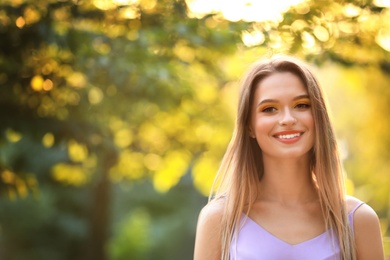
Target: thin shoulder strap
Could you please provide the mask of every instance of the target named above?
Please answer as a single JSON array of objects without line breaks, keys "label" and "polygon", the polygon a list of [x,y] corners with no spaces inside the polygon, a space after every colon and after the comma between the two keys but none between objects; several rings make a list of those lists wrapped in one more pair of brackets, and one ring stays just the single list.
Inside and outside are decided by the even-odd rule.
[{"label": "thin shoulder strap", "polygon": [[354,219],[353,217],[355,212],[361,205],[365,204],[365,203],[361,201],[349,212],[348,216],[348,220],[349,220],[350,227],[352,230],[353,232],[354,230]]}]

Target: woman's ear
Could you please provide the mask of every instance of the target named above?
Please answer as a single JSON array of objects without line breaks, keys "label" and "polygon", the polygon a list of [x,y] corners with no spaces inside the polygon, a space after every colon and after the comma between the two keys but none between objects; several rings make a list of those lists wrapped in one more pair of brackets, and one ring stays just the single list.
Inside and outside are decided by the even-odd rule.
[{"label": "woman's ear", "polygon": [[251,138],[256,138],[254,133],[251,127],[249,125],[248,129],[248,133]]}]

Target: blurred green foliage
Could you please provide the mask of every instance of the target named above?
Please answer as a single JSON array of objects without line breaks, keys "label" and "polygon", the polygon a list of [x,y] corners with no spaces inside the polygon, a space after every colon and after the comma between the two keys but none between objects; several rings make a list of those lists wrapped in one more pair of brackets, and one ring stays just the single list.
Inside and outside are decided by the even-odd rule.
[{"label": "blurred green foliage", "polygon": [[[287,10],[279,20],[254,21],[243,17],[241,21],[229,21],[222,11],[216,10],[193,17],[184,0],[160,0],[119,1],[109,0],[59,1],[1,0],[0,5],[0,230],[0,259],[24,259],[191,259],[197,215],[203,204],[233,129],[238,80],[248,64],[259,58],[276,53],[293,54],[319,66],[318,73],[329,96],[348,180],[348,192],[368,202],[379,214],[385,235],[389,235],[390,211],[389,136],[390,89],[388,85],[390,70],[390,9],[377,1],[303,1]],[[385,238],[386,254],[390,256],[389,239]]]}]

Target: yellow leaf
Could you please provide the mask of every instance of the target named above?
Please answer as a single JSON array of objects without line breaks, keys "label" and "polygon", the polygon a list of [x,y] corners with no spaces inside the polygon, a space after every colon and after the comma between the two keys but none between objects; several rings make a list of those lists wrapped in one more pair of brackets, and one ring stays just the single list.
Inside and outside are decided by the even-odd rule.
[{"label": "yellow leaf", "polygon": [[85,86],[87,82],[86,76],[83,73],[79,72],[70,72],[66,79],[68,84],[70,84],[72,87],[81,88]]},{"label": "yellow leaf", "polygon": [[177,150],[179,151],[174,151],[169,153],[165,158],[160,170],[157,171],[153,177],[153,183],[156,190],[160,192],[166,192],[179,182],[180,178],[184,175],[188,167],[190,160],[190,154],[186,151],[181,151]]},{"label": "yellow leaf", "polygon": [[143,162],[144,155],[140,153],[134,152],[129,150],[125,150],[121,152],[117,165],[110,169],[110,175],[113,181],[119,181],[124,178],[127,178],[131,180],[141,179],[144,175],[145,169]]},{"label": "yellow leaf", "polygon": [[213,156],[209,153],[207,153],[199,159],[196,163],[193,169],[192,173],[195,187],[205,196],[209,195],[215,176],[218,170],[219,165],[219,161],[213,158]]},{"label": "yellow leaf", "polygon": [[16,177],[14,173],[8,170],[6,170],[1,173],[1,178],[4,183],[10,184],[14,184],[15,182]]},{"label": "yellow leaf", "polygon": [[9,141],[15,143],[21,140],[23,136],[22,135],[22,134],[9,128],[9,129],[6,130],[6,136]]},{"label": "yellow leaf", "polygon": [[68,154],[71,160],[75,162],[81,162],[85,160],[88,156],[88,150],[86,146],[77,142],[74,140],[70,140],[68,143]]},{"label": "yellow leaf", "polygon": [[100,103],[103,99],[104,98],[104,94],[100,88],[96,87],[92,87],[89,91],[88,95],[88,99],[90,103],[95,105],[96,104]]},{"label": "yellow leaf", "polygon": [[43,136],[42,141],[42,143],[44,147],[49,148],[53,146],[55,139],[54,140],[54,135],[51,133],[47,133]]},{"label": "yellow leaf", "polygon": [[114,140],[115,143],[118,147],[123,148],[127,147],[128,146],[132,143],[133,139],[133,135],[130,129],[124,128],[125,129],[121,129],[115,133]]},{"label": "yellow leaf", "polygon": [[55,180],[61,182],[72,185],[79,186],[85,184],[88,180],[89,175],[88,174],[83,167],[82,167],[78,165],[71,165],[63,163],[62,163],[55,165],[52,169],[52,175]]}]

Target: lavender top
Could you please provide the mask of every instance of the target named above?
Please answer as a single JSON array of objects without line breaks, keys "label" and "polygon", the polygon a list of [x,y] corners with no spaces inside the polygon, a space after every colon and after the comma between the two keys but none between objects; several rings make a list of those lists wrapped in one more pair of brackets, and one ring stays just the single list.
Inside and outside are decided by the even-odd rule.
[{"label": "lavender top", "polygon": [[[243,225],[238,234],[237,239],[234,237],[231,244],[230,251],[230,259],[233,260],[287,260],[340,260],[340,250],[338,240],[331,230],[328,230],[321,234],[313,238],[294,245],[289,244],[271,234],[255,222],[244,214],[240,221]],[[364,202],[360,202],[348,215],[349,223],[353,231],[353,214]]]}]

